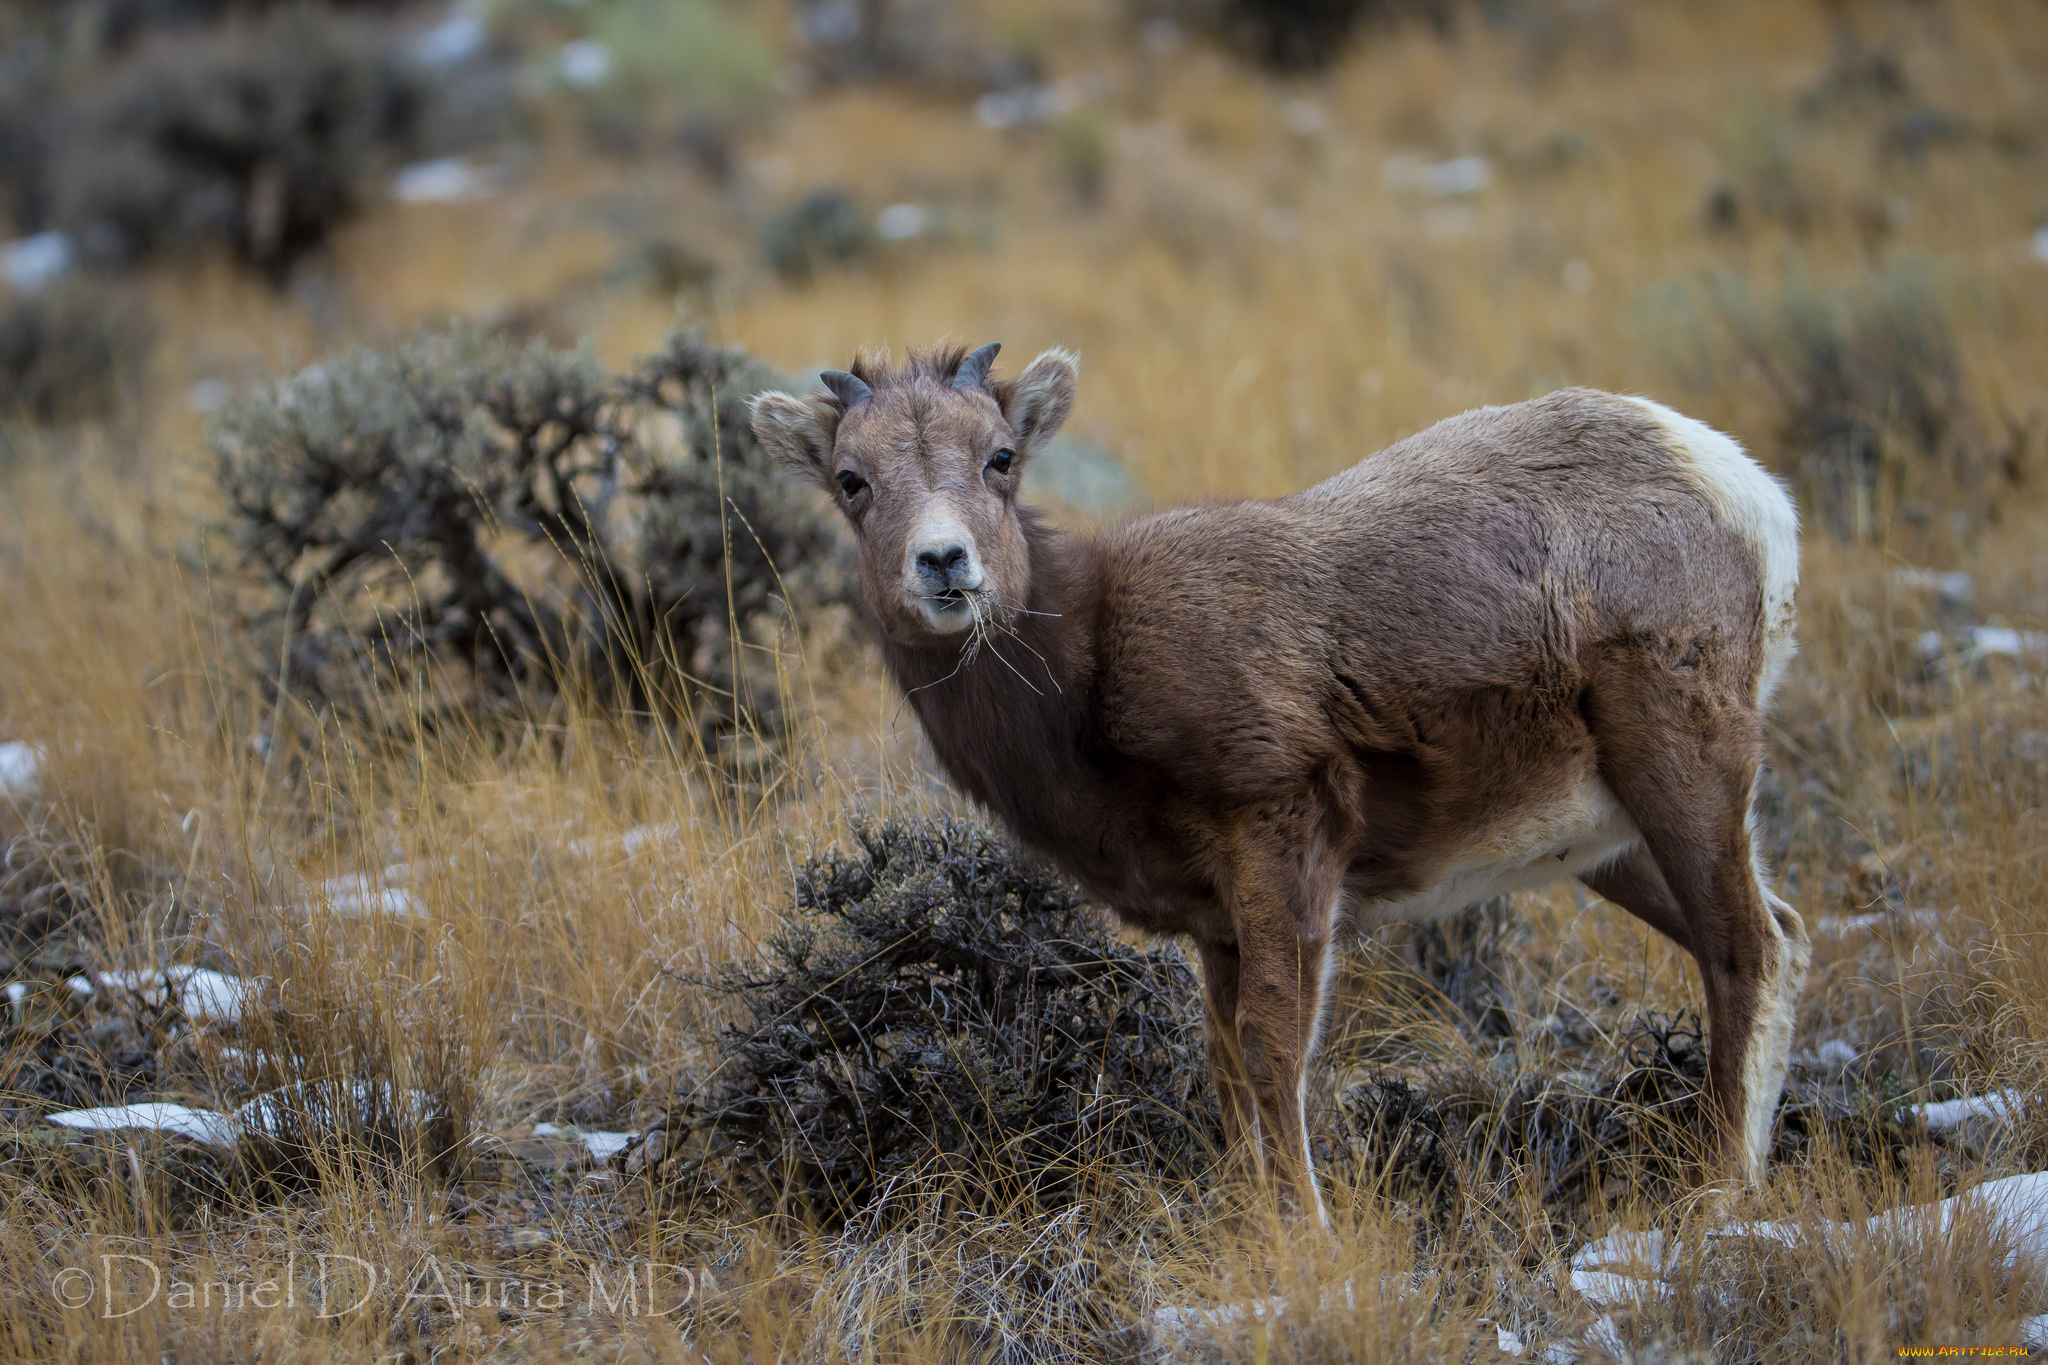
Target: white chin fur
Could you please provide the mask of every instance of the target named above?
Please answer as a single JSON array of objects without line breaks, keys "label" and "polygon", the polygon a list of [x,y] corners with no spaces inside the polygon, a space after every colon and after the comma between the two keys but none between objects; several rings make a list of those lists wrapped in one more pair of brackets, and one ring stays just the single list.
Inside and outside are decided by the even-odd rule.
[{"label": "white chin fur", "polygon": [[939,634],[955,634],[968,630],[974,621],[974,610],[964,601],[956,605],[950,606],[926,600],[920,600],[917,604],[932,630]]}]

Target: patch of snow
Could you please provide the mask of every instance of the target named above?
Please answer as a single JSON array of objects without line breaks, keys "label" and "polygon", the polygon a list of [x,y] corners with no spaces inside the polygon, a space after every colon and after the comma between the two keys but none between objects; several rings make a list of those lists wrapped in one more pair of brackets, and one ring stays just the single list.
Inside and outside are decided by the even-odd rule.
[{"label": "patch of snow", "polygon": [[83,1130],[113,1130],[136,1129],[173,1133],[191,1139],[216,1145],[231,1146],[238,1140],[234,1121],[217,1112],[192,1108],[174,1103],[150,1102],[51,1113],[45,1116],[47,1120],[62,1126]]},{"label": "patch of snow", "polygon": [[1642,1231],[1613,1231],[1597,1241],[1584,1244],[1572,1258],[1571,1267],[1574,1272],[1605,1270],[1631,1275],[1661,1275],[1669,1273],[1672,1266],[1671,1254],[1663,1231],[1653,1229]]},{"label": "patch of snow", "polygon": [[2019,1329],[2019,1344],[2031,1350],[2048,1349],[2048,1314],[2041,1314],[2022,1323]]},{"label": "patch of snow", "polygon": [[975,118],[985,127],[998,130],[1044,123],[1070,111],[1079,103],[1077,91],[1063,85],[1031,84],[985,94],[975,103]]},{"label": "patch of snow", "polygon": [[1210,1308],[1187,1306],[1167,1306],[1155,1310],[1152,1320],[1153,1336],[1185,1341],[1198,1335],[1214,1337],[1235,1327],[1246,1320],[1263,1321],[1280,1318],[1287,1306],[1286,1299],[1277,1296],[1245,1304],[1228,1304]]},{"label": "patch of snow", "polygon": [[1918,646],[1922,655],[1930,658],[1941,654],[1945,646],[1945,642],[1939,631],[1929,630],[1921,633],[1918,639]]},{"label": "patch of snow", "polygon": [[1655,1229],[1644,1231],[1616,1231],[1579,1249],[1570,1262],[1570,1281],[1574,1290],[1598,1308],[1637,1306],[1650,1299],[1668,1297],[1673,1290],[1663,1279],[1675,1269],[1675,1249],[1669,1246],[1664,1233]]},{"label": "patch of snow", "polygon": [[1575,1271],[1570,1276],[1572,1288],[1593,1305],[1600,1308],[1639,1306],[1649,1300],[1668,1298],[1674,1293],[1672,1286],[1662,1279],[1646,1278],[1606,1271]]},{"label": "patch of snow", "polygon": [[2039,654],[2048,655],[2048,632],[2020,630],[2006,627],[1978,626],[1971,631],[1971,651],[1981,657],[2016,657]]},{"label": "patch of snow", "polygon": [[26,997],[28,989],[27,984],[18,981],[8,983],[4,989],[9,1006],[17,1010]]},{"label": "patch of snow", "polygon": [[2038,1172],[1987,1182],[1965,1193],[1936,1203],[1888,1211],[1867,1220],[1866,1231],[1873,1236],[1902,1234],[1925,1237],[1940,1237],[1949,1234],[1959,1216],[1976,1213],[1999,1227],[2002,1237],[2012,1243],[2007,1265],[2023,1257],[2048,1264],[2048,1172]]},{"label": "patch of snow", "polygon": [[929,229],[932,215],[927,207],[919,203],[906,202],[887,206],[876,216],[876,234],[886,241],[903,241],[920,237]]},{"label": "patch of snow", "polygon": [[600,1165],[606,1163],[623,1150],[636,1138],[637,1134],[582,1129],[572,1125],[557,1125],[550,1123],[537,1123],[533,1130],[535,1135],[581,1142]]},{"label": "patch of snow", "polygon": [[1591,292],[1595,281],[1594,269],[1584,260],[1575,259],[1567,262],[1562,271],[1562,281],[1566,289],[1573,294],[1585,295]]},{"label": "patch of snow", "polygon": [[2048,263],[2048,225],[2036,230],[2031,239],[2031,253],[2035,259],[2044,263]]},{"label": "patch of snow", "polygon": [[1586,1343],[1610,1358],[1626,1358],[1627,1352],[1614,1317],[1606,1316],[1595,1322],[1587,1331],[1584,1338]]},{"label": "patch of snow", "polygon": [[1749,1240],[1774,1242],[1787,1247],[1795,1247],[1805,1233],[1801,1225],[1788,1222],[1749,1221],[1727,1225],[1709,1232],[1707,1236],[1720,1240]]},{"label": "patch of snow", "polygon": [[[1762,1222],[1733,1223],[1707,1233],[1715,1239],[1749,1238],[1774,1241],[1796,1249],[1814,1234],[1838,1254],[1861,1240],[1889,1241],[1938,1239],[1950,1235],[1961,1216],[1984,1218],[2010,1246],[2008,1266],[2023,1258],[2048,1266],[2048,1171],[1987,1182],[1961,1195],[1932,1204],[1909,1206],[1881,1212],[1859,1225]],[[1676,1268],[1677,1251],[1662,1232],[1618,1232],[1580,1249],[1571,1262],[1572,1287],[1598,1309],[1635,1304],[1650,1296],[1667,1297],[1676,1291],[1668,1281]]]},{"label": "patch of snow", "polygon": [[1504,1354],[1515,1357],[1523,1355],[1527,1348],[1519,1334],[1508,1328],[1496,1324],[1497,1344],[1500,1351]]},{"label": "patch of snow", "polygon": [[366,874],[350,874],[327,880],[315,889],[311,904],[345,917],[365,917],[379,914],[400,917],[425,917],[426,911],[419,899],[407,888],[388,885],[397,869],[391,869],[376,880]]},{"label": "patch of snow", "polygon": [[26,798],[34,795],[38,789],[43,756],[42,750],[36,746],[20,741],[8,741],[0,744],[0,797]]},{"label": "patch of snow", "polygon": [[1590,1355],[1595,1358],[1628,1359],[1628,1354],[1614,1316],[1608,1315],[1597,1320],[1576,1340],[1568,1338],[1556,1341],[1546,1347],[1537,1359],[1541,1365],[1575,1365]]},{"label": "patch of snow", "polygon": [[408,54],[414,63],[429,68],[448,68],[461,65],[481,53],[487,43],[488,33],[484,20],[467,5],[459,5],[447,18],[417,35],[408,46]]},{"label": "patch of snow", "polygon": [[395,1110],[424,1119],[431,1111],[430,1099],[421,1091],[394,1091],[386,1082],[304,1082],[258,1097],[229,1114],[161,1101],[54,1113],[44,1116],[53,1123],[82,1130],[142,1129],[171,1132],[214,1145],[232,1146],[245,1134],[277,1134],[297,1130],[306,1115],[331,1115],[338,1106],[352,1107],[366,1121],[374,1112],[387,1116]]},{"label": "patch of snow", "polygon": [[401,168],[392,181],[392,194],[400,201],[410,203],[449,203],[470,201],[489,197],[497,191],[493,176],[470,164],[464,157],[454,156],[412,163]]},{"label": "patch of snow", "polygon": [[232,1022],[241,1020],[254,992],[250,982],[210,969],[181,964],[164,971],[120,971],[100,973],[97,978],[99,987],[137,993],[150,1005],[160,1005],[174,999],[179,1010],[190,1019]]},{"label": "patch of snow", "polygon": [[1898,586],[1934,590],[1941,596],[1961,600],[1968,600],[1974,598],[1974,582],[1970,574],[1960,571],[1938,571],[1927,568],[1903,566],[1893,570],[1893,580]]},{"label": "patch of snow", "polygon": [[597,1162],[605,1163],[627,1148],[635,1138],[634,1134],[603,1131],[593,1131],[582,1134],[583,1142]]},{"label": "patch of snow", "polygon": [[0,247],[0,273],[14,290],[24,294],[31,294],[69,273],[76,263],[76,251],[68,235],[55,231],[48,231],[8,242]]},{"label": "patch of snow", "polygon": [[1429,193],[1444,197],[1476,194],[1490,185],[1492,174],[1488,161],[1478,156],[1465,156],[1425,168],[1422,182]]},{"label": "patch of snow", "polygon": [[256,1075],[259,1071],[275,1062],[285,1071],[302,1070],[306,1065],[304,1059],[269,1052],[259,1049],[251,1050],[235,1047],[220,1047],[216,1055],[220,1061],[236,1070],[245,1077]]},{"label": "patch of snow", "polygon": [[582,39],[567,43],[561,48],[557,58],[557,70],[564,83],[575,89],[588,90],[601,86],[610,78],[614,63],[612,51],[604,43],[591,39]]},{"label": "patch of snow", "polygon": [[[1247,1321],[1266,1322],[1279,1319],[1292,1307],[1285,1297],[1275,1296],[1246,1303],[1227,1304],[1208,1308],[1192,1306],[1166,1306],[1155,1310],[1150,1323],[1151,1344],[1165,1347],[1174,1354],[1166,1358],[1179,1359],[1190,1349],[1204,1343],[1211,1344]],[[1356,1314],[1357,1304],[1353,1281],[1349,1279],[1329,1286],[1318,1296],[1315,1312],[1324,1313],[1340,1310]],[[1381,1289],[1404,1297],[1417,1292],[1418,1286],[1412,1278],[1388,1276],[1381,1279]],[[1145,1355],[1145,1359],[1159,1358],[1155,1352]]]},{"label": "patch of snow", "polygon": [[414,1090],[396,1091],[389,1082],[356,1080],[298,1081],[252,1099],[234,1111],[233,1122],[242,1132],[269,1135],[290,1134],[300,1131],[309,1121],[317,1125],[334,1122],[338,1118],[366,1124],[377,1118],[396,1118],[403,1122],[422,1122],[432,1116],[433,1104],[427,1093]]},{"label": "patch of snow", "polygon": [[182,980],[176,980],[180,1009],[188,1018],[234,1022],[242,1018],[250,1002],[253,991],[249,982],[214,970],[194,967],[188,970]]},{"label": "patch of snow", "polygon": [[1952,1129],[1974,1118],[1985,1117],[2007,1124],[2017,1122],[2024,1108],[2024,1098],[2021,1092],[2009,1090],[1984,1095],[1912,1105],[1904,1111],[1921,1119],[1930,1130],[1941,1131]]},{"label": "patch of snow", "polygon": [[1383,182],[1388,188],[1418,190],[1433,197],[1461,197],[1477,194],[1491,184],[1492,174],[1490,165],[1484,157],[1474,155],[1433,163],[1412,155],[1397,155],[1387,159],[1383,166]]}]

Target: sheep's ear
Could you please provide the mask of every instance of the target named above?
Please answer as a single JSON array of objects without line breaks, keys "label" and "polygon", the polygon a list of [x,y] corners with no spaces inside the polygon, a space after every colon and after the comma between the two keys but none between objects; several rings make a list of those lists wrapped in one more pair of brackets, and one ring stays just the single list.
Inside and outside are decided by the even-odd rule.
[{"label": "sheep's ear", "polygon": [[1039,355],[1007,388],[1003,403],[1004,417],[1026,448],[1043,444],[1059,432],[1072,410],[1078,382],[1078,360],[1072,353],[1056,347]]},{"label": "sheep's ear", "polygon": [[786,392],[767,391],[752,400],[752,427],[757,440],[781,469],[829,490],[833,440],[819,408]]}]

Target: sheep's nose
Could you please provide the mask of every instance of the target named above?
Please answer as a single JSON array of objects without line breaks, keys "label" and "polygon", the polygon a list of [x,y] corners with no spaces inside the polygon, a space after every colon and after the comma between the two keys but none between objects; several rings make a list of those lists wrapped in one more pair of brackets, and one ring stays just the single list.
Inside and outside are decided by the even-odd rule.
[{"label": "sheep's nose", "polygon": [[955,522],[935,520],[908,538],[905,567],[906,589],[913,596],[928,597],[978,591],[983,585],[983,569],[977,558],[973,536]]},{"label": "sheep's nose", "polygon": [[917,556],[917,563],[921,572],[949,585],[954,575],[963,569],[968,559],[968,551],[964,545],[954,544],[944,548],[922,550]]}]

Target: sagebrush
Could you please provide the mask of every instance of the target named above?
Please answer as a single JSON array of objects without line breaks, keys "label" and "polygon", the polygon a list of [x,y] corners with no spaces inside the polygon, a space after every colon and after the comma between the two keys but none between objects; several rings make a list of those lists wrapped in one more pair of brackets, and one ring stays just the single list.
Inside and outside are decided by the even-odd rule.
[{"label": "sagebrush", "polygon": [[754,444],[744,403],[777,376],[742,353],[681,335],[626,376],[608,374],[589,352],[467,327],[425,333],[386,351],[354,350],[304,371],[222,416],[212,438],[237,546],[265,583],[255,609],[285,692],[314,704],[362,711],[414,687],[436,708],[459,704],[526,714],[569,686],[695,719],[704,733],[765,723],[780,705],[773,667],[748,669],[751,650],[773,657],[779,620],[834,599],[839,567],[835,526],[778,479]]},{"label": "sagebrush", "polygon": [[1206,1075],[1199,982],[1177,946],[1131,947],[1106,914],[988,828],[941,819],[859,824],[856,852],[829,851],[808,861],[794,883],[796,918],[766,943],[761,961],[727,967],[713,988],[743,1006],[746,1020],[721,1038],[716,1063],[670,1122],[669,1143],[696,1143],[678,1178],[704,1195],[722,1189],[763,1207],[839,1224],[894,1199],[915,1204],[937,1184],[968,1205],[1058,1207],[1086,1197],[1105,1172],[1123,1165],[1163,1179],[1193,1179],[1215,1160],[1220,1130]]},{"label": "sagebrush", "polygon": [[43,180],[30,199],[97,260],[126,264],[171,251],[218,247],[278,279],[363,205],[370,176],[405,159],[420,145],[430,88],[397,57],[382,29],[316,8],[292,6],[218,28],[179,29],[140,50],[105,79],[63,99],[40,119],[45,150],[32,161]]}]

